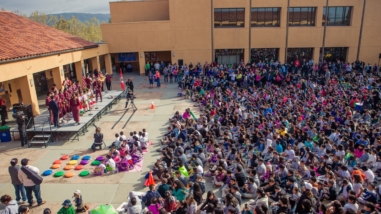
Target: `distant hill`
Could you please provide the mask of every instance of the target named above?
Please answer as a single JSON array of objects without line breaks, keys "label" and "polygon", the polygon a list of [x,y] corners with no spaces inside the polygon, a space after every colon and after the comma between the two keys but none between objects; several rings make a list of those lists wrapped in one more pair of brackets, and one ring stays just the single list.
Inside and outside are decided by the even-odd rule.
[{"label": "distant hill", "polygon": [[79,21],[84,22],[85,22],[95,17],[96,18],[101,22],[108,22],[110,18],[110,14],[100,14],[82,13],[60,13],[58,14],[47,14],[50,15],[57,16],[59,19],[61,16],[65,19],[71,19],[72,16],[75,16]]}]

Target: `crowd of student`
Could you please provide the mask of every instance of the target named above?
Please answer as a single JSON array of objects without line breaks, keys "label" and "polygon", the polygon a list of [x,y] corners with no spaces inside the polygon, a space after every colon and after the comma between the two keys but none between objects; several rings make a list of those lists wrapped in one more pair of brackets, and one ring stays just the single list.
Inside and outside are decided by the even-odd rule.
[{"label": "crowd of student", "polygon": [[[197,117],[187,108],[183,114],[177,112],[170,120],[170,125],[161,143],[163,147],[158,151],[163,154],[146,177],[149,181],[151,176],[157,185],[150,184],[148,193],[131,192],[129,204],[125,208],[128,213],[138,213],[142,210],[141,201],[148,211],[154,213],[222,213],[226,214],[251,213],[261,214],[268,213],[302,214],[319,213],[377,213],[381,190],[377,183],[377,178],[381,172],[380,151],[381,147],[380,124],[381,110],[379,101],[381,81],[379,77],[379,69],[358,61],[353,63],[327,62],[316,64],[311,60],[283,65],[277,62],[236,63],[231,65],[211,63],[190,68],[186,65],[179,67],[175,65],[169,68],[183,71],[181,79],[177,74],[175,80],[179,85],[179,95],[192,100],[202,113]],[[215,190],[206,192],[205,186],[209,181]],[[213,192],[220,191],[223,197],[218,198]]]},{"label": "crowd of student", "polygon": [[[377,182],[381,171],[380,87],[381,83],[378,67],[365,66],[363,62],[347,63],[319,63],[316,67],[312,60],[288,64],[276,62],[239,63],[230,65],[213,63],[194,67],[173,67],[184,70],[183,76],[175,78],[179,85],[179,95],[192,100],[202,113],[197,116],[187,108],[182,114],[178,112],[169,120],[170,124],[161,142],[161,147],[158,151],[162,154],[146,177],[149,191],[145,193],[133,192],[129,194],[129,203],[123,208],[127,213],[134,214],[144,212],[156,214],[174,213],[261,214],[298,214],[329,213],[340,214],[367,213],[378,213],[380,202],[381,189]],[[222,198],[215,195],[216,191],[221,192]],[[206,191],[208,185],[213,187],[210,191]],[[136,149],[141,149],[141,145],[135,145]]]}]

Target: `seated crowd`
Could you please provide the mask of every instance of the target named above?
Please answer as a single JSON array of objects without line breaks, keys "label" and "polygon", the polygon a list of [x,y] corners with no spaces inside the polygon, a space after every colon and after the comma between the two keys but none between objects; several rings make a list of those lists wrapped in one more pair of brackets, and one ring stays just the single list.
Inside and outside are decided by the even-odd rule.
[{"label": "seated crowd", "polygon": [[[245,64],[241,63],[226,67],[218,64],[207,65],[197,78],[184,72],[184,77],[178,83],[184,97],[193,101],[195,107],[199,107],[201,112],[198,118],[189,108],[182,113],[178,112],[171,118],[167,133],[163,137],[159,151],[163,155],[153,166],[152,170],[146,177],[149,181],[151,176],[158,185],[149,185],[150,190],[146,193],[131,192],[129,204],[124,207],[128,213],[138,213],[142,211],[141,202],[148,213],[222,213],[226,214],[251,213],[301,214],[318,213],[376,213],[379,206],[381,189],[376,182],[381,172],[380,152],[381,142],[379,91],[381,84],[378,69],[366,69],[358,62],[347,64],[340,69],[325,62],[317,67],[286,69],[278,62],[261,63]],[[222,193],[220,198],[213,192]],[[206,191],[206,186],[211,186],[210,191]]]}]

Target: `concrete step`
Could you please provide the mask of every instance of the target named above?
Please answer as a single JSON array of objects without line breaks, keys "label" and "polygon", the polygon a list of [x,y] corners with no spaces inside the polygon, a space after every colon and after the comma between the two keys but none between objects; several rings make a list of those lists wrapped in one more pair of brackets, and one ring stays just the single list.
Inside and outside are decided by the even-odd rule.
[{"label": "concrete step", "polygon": [[50,135],[46,134],[44,135],[40,134],[35,135],[33,136],[34,140],[36,138],[45,138],[47,139],[52,135],[48,134]]},{"label": "concrete step", "polygon": [[34,140],[28,143],[33,144],[45,144],[48,142],[46,141],[41,141],[37,140],[37,141]]}]

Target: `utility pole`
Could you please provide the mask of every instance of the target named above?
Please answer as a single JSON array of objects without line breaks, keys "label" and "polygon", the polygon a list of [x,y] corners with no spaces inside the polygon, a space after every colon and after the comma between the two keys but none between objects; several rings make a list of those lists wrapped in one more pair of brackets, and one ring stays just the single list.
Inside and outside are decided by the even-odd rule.
[{"label": "utility pole", "polygon": [[357,56],[356,55],[356,60],[359,60],[360,52],[361,44],[362,36],[363,26],[365,14],[366,2],[368,0],[364,0],[363,7],[362,16],[360,30],[358,45]]},{"label": "utility pole", "polygon": [[289,14],[290,0],[288,0],[287,9],[286,27],[286,37],[285,52],[285,59],[284,63],[287,63],[288,53],[288,36],[289,20]]},{"label": "utility pole", "polygon": [[329,0],[326,0],[325,16],[324,27],[323,39],[322,46],[321,58],[321,62],[323,62],[324,58],[325,41],[326,35],[326,31],[328,19],[328,10],[329,12],[328,8]]}]

